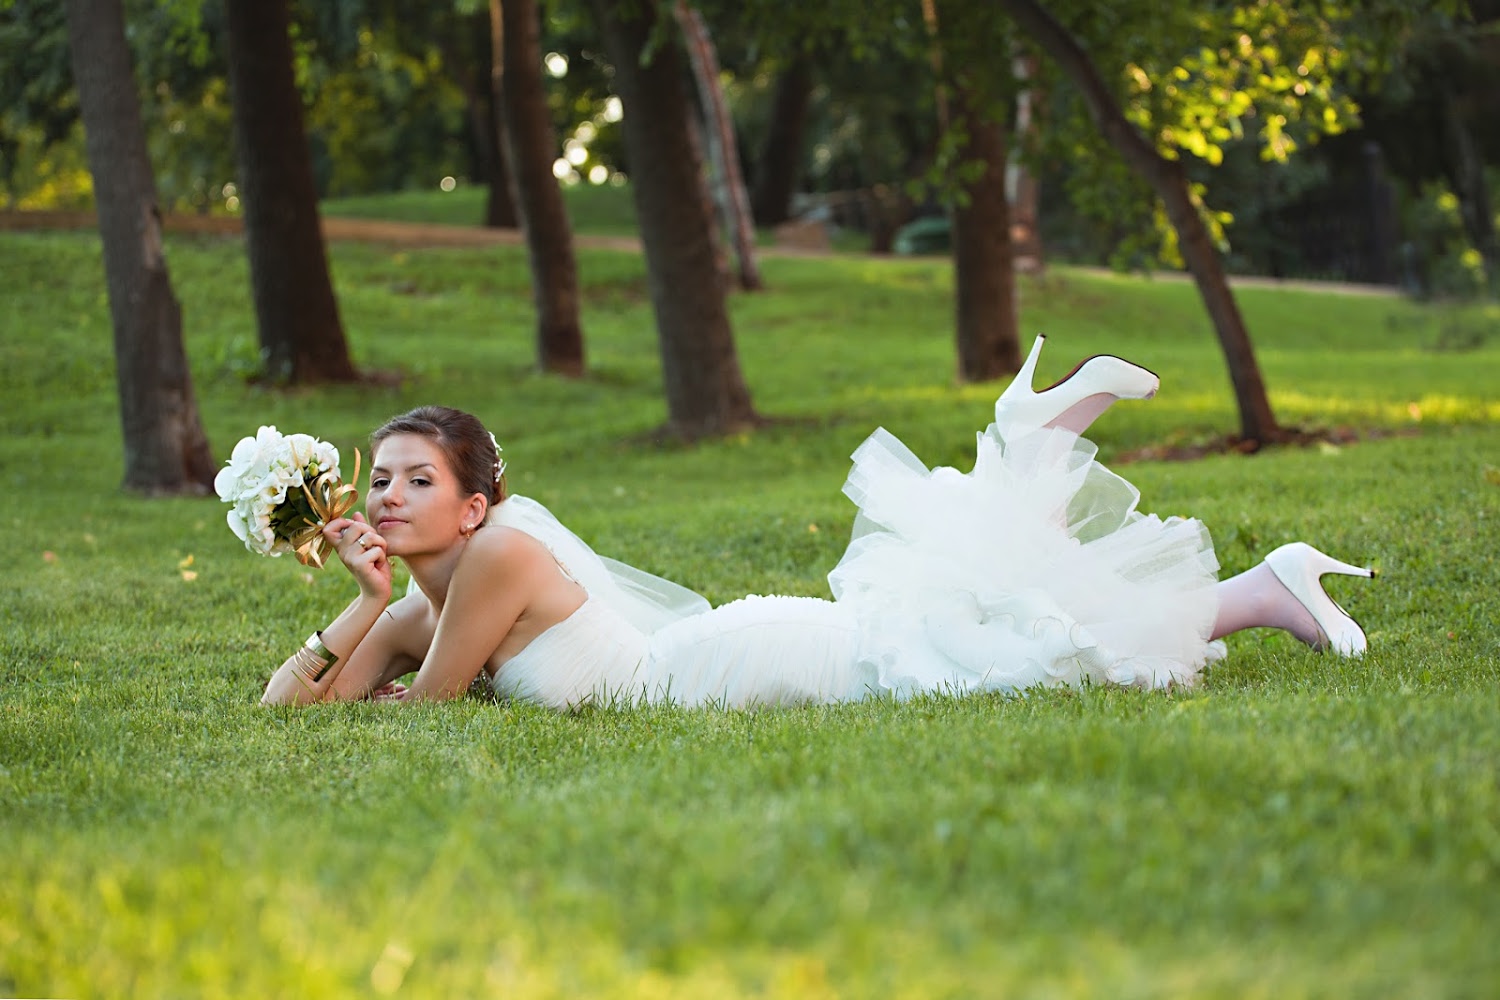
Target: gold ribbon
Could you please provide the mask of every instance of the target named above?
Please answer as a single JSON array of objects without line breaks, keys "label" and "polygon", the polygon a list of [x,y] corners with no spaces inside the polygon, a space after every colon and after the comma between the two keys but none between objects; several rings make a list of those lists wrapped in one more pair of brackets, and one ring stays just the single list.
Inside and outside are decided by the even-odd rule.
[{"label": "gold ribbon", "polygon": [[321,568],[333,546],[323,534],[323,527],[334,519],[345,516],[357,503],[358,496],[357,485],[361,458],[359,450],[355,448],[353,482],[343,484],[333,471],[327,472],[316,478],[310,486],[305,483],[301,487],[311,509],[312,517],[304,517],[304,524],[288,537],[289,543],[293,546],[296,558],[303,564]]}]

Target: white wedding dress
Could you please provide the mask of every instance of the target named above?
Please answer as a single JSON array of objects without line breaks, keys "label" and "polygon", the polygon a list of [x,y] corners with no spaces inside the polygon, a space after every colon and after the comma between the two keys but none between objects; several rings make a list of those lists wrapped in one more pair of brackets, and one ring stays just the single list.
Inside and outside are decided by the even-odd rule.
[{"label": "white wedding dress", "polygon": [[829,578],[835,600],[755,595],[713,609],[691,590],[598,556],[537,503],[515,495],[496,507],[489,519],[538,537],[590,595],[582,607],[501,665],[491,678],[497,694],[559,708],[666,701],[737,708],[934,692],[962,693],[1094,682],[1149,687],[1190,684],[1223,647],[1208,640],[1217,610],[1215,558],[1207,530],[1195,520],[1140,514],[1136,489],[1095,461],[1095,446],[1067,430],[1043,429],[1006,439],[993,424],[979,439],[974,470],[928,469],[895,437],[880,429],[857,449],[844,490],[860,509],[850,545]]}]

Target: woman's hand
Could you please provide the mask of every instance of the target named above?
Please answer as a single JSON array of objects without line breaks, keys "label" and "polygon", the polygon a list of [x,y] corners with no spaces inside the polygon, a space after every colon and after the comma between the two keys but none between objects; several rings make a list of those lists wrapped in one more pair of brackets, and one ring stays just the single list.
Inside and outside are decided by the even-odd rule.
[{"label": "woman's hand", "polygon": [[373,701],[405,701],[408,690],[407,686],[398,682],[390,682],[372,691],[370,696]]},{"label": "woman's hand", "polygon": [[386,542],[364,518],[361,513],[355,512],[351,518],[338,518],[331,521],[323,528],[323,534],[338,554],[341,560],[358,582],[362,595],[388,603],[392,590],[392,568],[386,553]]}]

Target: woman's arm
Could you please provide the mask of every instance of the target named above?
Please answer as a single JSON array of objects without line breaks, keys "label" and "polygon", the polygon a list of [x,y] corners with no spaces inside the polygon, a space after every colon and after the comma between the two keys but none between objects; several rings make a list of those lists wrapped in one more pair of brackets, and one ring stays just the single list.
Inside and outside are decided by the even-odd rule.
[{"label": "woman's arm", "polygon": [[491,527],[477,536],[457,564],[429,651],[404,698],[444,700],[464,694],[532,602],[547,570],[557,574],[556,564],[542,546],[522,534],[508,529]]},{"label": "woman's arm", "polygon": [[[260,703],[299,705],[326,699],[335,691],[335,684],[357,651],[367,673],[371,662],[395,657],[385,635],[371,636],[373,627],[389,603],[391,594],[391,567],[385,551],[385,541],[357,512],[353,518],[338,518],[324,527],[324,534],[360,586],[360,595],[330,625],[315,633],[276,670],[268,684]],[[338,690],[348,690],[347,683]]]},{"label": "woman's arm", "polygon": [[[368,641],[373,627],[386,606],[384,601],[361,594],[328,626],[310,636],[308,641],[289,657],[273,675],[261,700],[263,705],[280,704],[299,705],[324,700],[333,693],[334,687],[357,652],[367,662],[377,654]],[[340,651],[348,651],[348,655],[340,655]]]}]

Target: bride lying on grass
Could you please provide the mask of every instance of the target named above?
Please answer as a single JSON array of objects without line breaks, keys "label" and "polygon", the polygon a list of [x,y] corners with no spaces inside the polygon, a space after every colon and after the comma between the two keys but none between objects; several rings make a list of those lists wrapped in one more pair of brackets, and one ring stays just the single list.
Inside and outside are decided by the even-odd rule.
[{"label": "bride lying on grass", "polygon": [[[974,471],[929,470],[894,437],[880,429],[856,451],[845,491],[859,508],[853,540],[829,577],[835,600],[755,595],[714,609],[693,592],[597,555],[536,502],[506,493],[500,449],[476,417],[450,408],[424,407],[394,418],[375,432],[366,514],[329,521],[323,532],[359,585],[359,597],[284,662],[268,683],[263,704],[299,704],[334,699],[440,700],[463,694],[483,671],[497,694],[557,708],[659,701],[745,707],[939,691],[955,693],[1089,683],[1158,687],[1192,685],[1207,664],[1224,653],[1220,637],[1250,627],[1282,628],[1313,647],[1357,657],[1366,648],[1362,629],[1321,589],[1322,574],[1374,575],[1298,542],[1280,547],[1247,572],[1221,582],[1208,532],[1198,520],[1140,514],[1136,489],[1097,463],[1083,432],[1115,399],[1153,396],[1156,376],[1116,357],[1095,356],[1046,391],[1031,390],[1041,337],[1019,375],[996,403],[996,422],[980,435]],[[392,557],[404,559],[415,586],[392,600]],[[415,670],[409,688],[395,682]]]}]

